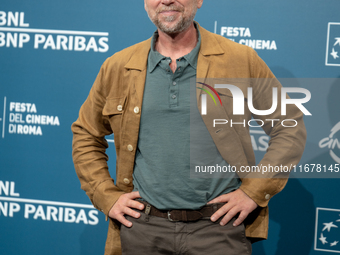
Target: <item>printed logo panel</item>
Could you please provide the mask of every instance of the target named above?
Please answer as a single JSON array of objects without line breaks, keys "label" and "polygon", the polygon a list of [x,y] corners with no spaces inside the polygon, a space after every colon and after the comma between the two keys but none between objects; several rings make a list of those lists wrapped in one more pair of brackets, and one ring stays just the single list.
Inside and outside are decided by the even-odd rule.
[{"label": "printed logo panel", "polygon": [[240,43],[238,44],[246,45],[256,50],[277,50],[277,44],[275,40],[269,39],[262,39],[256,38],[256,35],[253,36],[252,32],[250,27],[232,27],[223,25],[219,27],[218,23],[219,22],[215,21],[214,28],[214,33],[219,34],[231,40]]},{"label": "printed logo panel", "polygon": [[4,140],[6,134],[11,135],[15,134],[18,135],[26,135],[43,136],[43,129],[47,126],[60,127],[60,120],[58,116],[49,115],[43,114],[38,114],[40,113],[38,105],[36,103],[28,102],[18,102],[12,101],[8,102],[8,98],[4,96],[3,101],[3,110],[0,114],[1,118],[0,116],[1,132],[1,136]]},{"label": "printed logo panel", "polygon": [[314,250],[327,252],[340,253],[340,243],[339,245],[340,237],[340,209],[322,208],[317,208],[316,211],[315,241],[314,246]]},{"label": "printed logo panel", "polygon": [[90,225],[97,225],[99,222],[98,216],[99,212],[92,205],[73,203],[55,201],[51,201],[31,199],[21,198],[14,181],[0,181],[0,218],[22,217],[28,220],[35,220],[50,221],[62,223],[70,223]]},{"label": "printed logo panel", "polygon": [[97,52],[102,53],[107,52],[109,48],[108,43],[109,32],[78,31],[64,30],[31,28],[30,24],[25,18],[25,12],[8,12],[0,11],[0,47],[11,48],[16,48],[33,47],[34,49],[71,51],[90,52]]},{"label": "printed logo panel", "polygon": [[338,23],[331,22],[329,23],[328,24],[327,39],[326,56],[326,66],[340,66],[340,23]]},{"label": "printed logo panel", "polygon": [[336,162],[340,164],[340,140],[339,142],[340,136],[340,122],[338,122],[330,131],[330,132],[329,136],[324,138],[320,140],[319,145],[320,148],[327,148],[332,159]]}]

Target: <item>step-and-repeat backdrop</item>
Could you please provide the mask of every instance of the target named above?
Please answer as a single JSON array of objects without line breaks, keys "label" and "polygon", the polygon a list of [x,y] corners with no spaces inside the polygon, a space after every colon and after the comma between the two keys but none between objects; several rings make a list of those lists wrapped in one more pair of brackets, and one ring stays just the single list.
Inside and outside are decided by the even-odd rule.
[{"label": "step-and-repeat backdrop", "polygon": [[[103,61],[117,51],[150,37],[155,29],[144,10],[143,1],[75,1],[71,0],[47,1],[40,0],[32,1],[2,0],[0,4],[0,227],[0,254],[103,254],[107,230],[107,223],[103,214],[92,207],[88,198],[81,189],[73,167],[71,152],[72,135],[70,127],[77,117],[78,111],[89,91]],[[299,165],[294,168],[296,178],[291,178],[284,191],[270,201],[270,221],[269,240],[254,244],[254,254],[317,254],[340,253],[340,188],[339,184],[340,144],[340,15],[340,2],[336,0],[321,1],[311,0],[292,1],[248,0],[241,1],[205,0],[195,19],[208,30],[255,49],[268,65],[284,85],[304,88],[311,92],[311,99],[303,105],[313,116],[305,116],[308,138],[304,155]],[[252,141],[258,162],[268,148],[268,137],[258,129],[250,128]],[[108,150],[111,175],[115,176],[114,136],[107,137],[110,146]]]}]

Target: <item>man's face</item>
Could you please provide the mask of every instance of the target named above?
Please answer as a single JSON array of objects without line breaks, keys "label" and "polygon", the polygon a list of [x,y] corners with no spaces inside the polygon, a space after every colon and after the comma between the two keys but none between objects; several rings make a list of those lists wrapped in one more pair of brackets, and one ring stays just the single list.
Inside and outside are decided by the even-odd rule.
[{"label": "man's face", "polygon": [[177,34],[187,29],[192,23],[196,13],[197,9],[202,6],[203,0],[144,0],[145,4],[145,8],[151,21],[155,24],[158,29],[165,33],[170,35]]}]

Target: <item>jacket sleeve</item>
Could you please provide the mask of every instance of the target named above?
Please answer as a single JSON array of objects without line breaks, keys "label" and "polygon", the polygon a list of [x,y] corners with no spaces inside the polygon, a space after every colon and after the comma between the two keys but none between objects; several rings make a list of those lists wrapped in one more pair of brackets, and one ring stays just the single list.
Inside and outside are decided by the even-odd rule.
[{"label": "jacket sleeve", "polygon": [[105,76],[107,60],[103,65],[95,81],[87,99],[82,106],[80,110],[78,119],[73,123],[71,128],[73,133],[72,153],[75,169],[81,184],[81,188],[85,191],[95,208],[107,215],[115,202],[124,192],[119,189],[115,184],[109,173],[107,163],[108,157],[105,152],[108,145],[105,136],[113,133],[107,118],[102,113],[106,101],[105,90],[107,81]]},{"label": "jacket sleeve", "polygon": [[[298,163],[302,156],[306,140],[306,131],[303,119],[303,114],[297,106],[291,104],[287,105],[287,111],[286,115],[282,115],[281,110],[281,85],[264,62],[253,50],[253,56],[251,70],[252,75],[253,103],[255,109],[260,110],[266,110],[271,108],[272,102],[273,88],[277,88],[278,95],[277,106],[276,110],[270,115],[259,115],[253,114],[253,118],[259,120],[265,133],[270,136],[269,145],[266,153],[257,166],[261,173],[250,173],[242,178],[242,184],[240,188],[260,206],[263,207],[267,206],[270,198],[282,190],[286,184],[291,170]],[[283,120],[295,120],[295,122]]]}]

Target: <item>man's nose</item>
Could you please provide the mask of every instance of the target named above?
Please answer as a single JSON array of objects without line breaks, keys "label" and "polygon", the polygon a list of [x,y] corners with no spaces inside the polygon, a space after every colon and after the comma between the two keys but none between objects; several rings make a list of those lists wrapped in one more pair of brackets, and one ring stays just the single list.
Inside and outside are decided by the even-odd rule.
[{"label": "man's nose", "polygon": [[174,3],[176,1],[174,0],[161,0],[161,3],[165,5],[169,5]]}]

